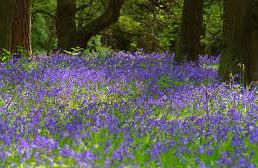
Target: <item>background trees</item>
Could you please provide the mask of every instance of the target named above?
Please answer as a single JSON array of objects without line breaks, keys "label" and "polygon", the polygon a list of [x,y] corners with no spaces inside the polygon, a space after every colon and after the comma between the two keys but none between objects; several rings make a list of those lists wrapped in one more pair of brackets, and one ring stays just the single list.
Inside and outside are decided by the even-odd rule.
[{"label": "background trees", "polygon": [[[101,42],[106,45],[114,49],[123,50],[135,50],[138,48],[143,48],[147,51],[162,51],[166,50],[175,51],[176,44],[180,25],[183,6],[183,0],[176,1],[172,0],[162,0],[158,1],[150,0],[128,0],[124,2],[120,11],[120,16],[117,21],[100,31],[96,31],[96,33],[101,35]],[[61,18],[57,16],[56,0],[36,1],[34,0],[33,5],[33,11],[32,42],[34,50],[42,52],[42,47],[49,51],[49,48],[55,48],[58,46],[57,41],[59,33],[55,33],[56,20]],[[204,9],[201,45],[201,53],[208,53],[213,55],[219,53],[222,40],[220,32],[221,32],[221,19],[222,7],[219,1],[204,0]],[[88,30],[85,26],[102,15],[107,11],[111,11],[108,5],[108,1],[84,0],[76,0],[76,11],[75,20],[77,33]],[[66,21],[71,20],[66,15]],[[69,28],[70,32],[73,28]]]},{"label": "background trees", "polygon": [[[72,47],[79,47],[86,48],[89,41],[94,35],[101,35],[100,41],[102,44],[115,50],[126,50],[133,51],[143,47],[146,52],[156,52],[165,51],[176,52],[176,59],[178,62],[187,61],[193,61],[198,59],[199,54],[217,55],[221,54],[219,73],[224,80],[228,80],[231,74],[235,74],[243,71],[246,82],[247,81],[257,80],[257,10],[257,0],[177,0],[140,0],[107,0],[109,1],[102,0],[98,1],[94,0],[46,0],[42,1],[34,0],[10,0],[7,2],[0,0],[0,13],[0,48],[5,48],[13,52],[17,52],[17,46],[30,52],[32,48],[34,52],[50,52],[54,49],[69,49]],[[243,70],[243,64],[245,64],[245,69]]]},{"label": "background trees", "polygon": [[57,0],[57,15],[56,22],[57,26],[58,48],[64,49],[68,49],[72,47],[76,47],[77,46],[85,48],[87,47],[87,44],[91,37],[95,35],[110,25],[116,22],[118,19],[120,15],[120,11],[122,6],[124,2],[124,0],[110,0],[106,2],[108,3],[104,3],[106,7],[105,11],[99,16],[83,26],[80,24],[81,27],[76,32],[76,19],[75,21],[76,12],[88,6],[82,6],[78,8],[76,8],[76,0]]}]

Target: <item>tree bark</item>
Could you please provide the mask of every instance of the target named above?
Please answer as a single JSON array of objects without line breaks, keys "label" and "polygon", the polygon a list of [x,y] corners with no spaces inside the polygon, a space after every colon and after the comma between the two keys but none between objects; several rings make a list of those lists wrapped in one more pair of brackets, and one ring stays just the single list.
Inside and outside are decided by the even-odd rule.
[{"label": "tree bark", "polygon": [[11,26],[12,14],[14,2],[14,0],[7,0],[9,1],[4,0],[0,0],[0,49],[4,48],[5,49],[10,50],[11,48]]},{"label": "tree bark", "polygon": [[246,82],[250,83],[254,81],[258,82],[258,0],[247,0],[245,2],[246,4],[246,8],[245,15],[243,19],[245,19],[243,23],[244,27],[244,32],[246,35],[246,42],[245,44],[248,50],[247,57],[244,58],[244,63],[246,66],[246,73],[245,71],[246,77]]},{"label": "tree bark", "polygon": [[244,81],[249,83],[249,82],[257,80],[258,76],[258,41],[257,30],[255,27],[255,21],[252,17],[253,15],[257,15],[257,7],[253,3],[258,0],[225,0],[224,5],[224,33],[225,49],[222,53],[220,63],[219,74],[223,80],[229,80],[231,75],[239,73]]},{"label": "tree bark", "polygon": [[182,16],[181,27],[179,31],[178,42],[177,40],[176,49],[176,55],[175,59],[177,62],[188,61],[194,61],[198,59],[200,48],[200,40],[202,32],[203,10],[203,0],[184,0],[184,3]]},{"label": "tree bark", "polygon": [[76,16],[76,0],[57,0],[57,9],[56,13],[57,17],[56,23],[58,42],[58,48],[63,49],[69,49],[71,46],[72,48],[73,40],[73,36],[75,35],[76,29],[75,14]]},{"label": "tree bark", "polygon": [[223,28],[224,28],[223,33],[223,37],[225,44],[225,48],[221,56],[220,63],[219,74],[223,79],[224,80],[229,80],[231,75],[237,73],[238,67],[240,67],[239,64],[242,64],[244,55],[247,51],[243,51],[242,46],[243,48],[243,43],[244,37],[240,22],[242,21],[243,13],[244,8],[242,10],[240,6],[242,0],[224,0],[224,4],[223,9],[224,13]]},{"label": "tree bark", "polygon": [[15,3],[13,15],[12,20],[12,32],[11,49],[12,53],[15,53],[20,52],[21,49],[28,54],[31,53],[31,0],[16,0]]},{"label": "tree bark", "polygon": [[78,46],[84,48],[88,47],[87,46],[87,44],[91,37],[95,35],[101,31],[117,21],[120,15],[120,11],[124,2],[124,0],[109,0],[108,3],[108,5],[104,13],[99,17],[92,21],[77,32],[76,33],[74,37],[74,42],[73,46]]}]

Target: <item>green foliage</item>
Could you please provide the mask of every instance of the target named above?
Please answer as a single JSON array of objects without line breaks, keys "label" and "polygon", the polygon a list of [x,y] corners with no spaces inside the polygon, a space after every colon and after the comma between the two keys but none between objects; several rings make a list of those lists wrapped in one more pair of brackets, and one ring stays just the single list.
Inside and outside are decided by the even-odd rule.
[{"label": "green foliage", "polygon": [[56,6],[56,0],[46,0],[42,1],[34,0],[32,2],[32,48],[34,53],[43,53],[47,51],[53,50],[56,46],[57,42],[57,39],[55,29],[55,21],[54,21]]},{"label": "green foliage", "polygon": [[84,49],[80,47],[71,48],[70,50],[63,50],[63,52],[69,55],[74,56],[81,56],[86,58],[87,59],[101,58],[99,59],[104,60],[108,54],[112,51],[111,49],[103,45],[101,41],[101,36],[99,35],[95,36],[93,36],[89,41],[87,45],[88,46],[87,49]]},{"label": "green foliage", "polygon": [[89,57],[93,58],[100,57],[98,58],[104,59],[106,58],[107,54],[111,52],[111,49],[103,45],[101,41],[101,36],[99,35],[92,37],[88,43],[87,46],[88,46],[86,50],[83,51],[83,55],[87,57],[89,56]]},{"label": "green foliage", "polygon": [[0,62],[7,62],[11,57],[10,51],[9,51],[5,49],[2,49],[1,53],[0,51]]},{"label": "green foliage", "polygon": [[184,85],[184,82],[180,81],[177,79],[173,79],[173,80],[168,77],[169,76],[164,75],[162,76],[161,76],[157,82],[158,85],[160,89],[163,89],[161,90],[170,88],[174,85],[175,86],[180,86]]},{"label": "green foliage", "polygon": [[47,25],[46,21],[42,15],[40,15],[35,19],[34,20],[32,28],[32,46],[34,51],[37,52],[44,51],[44,44],[47,40],[48,39],[48,35],[46,29],[47,31]]},{"label": "green foliage", "polygon": [[166,50],[174,50],[175,45],[177,40],[178,30],[178,29],[180,25],[181,15],[183,5],[182,7],[182,1],[179,1],[173,5],[170,9],[170,10],[167,14],[163,12],[164,13],[160,13],[160,17],[162,17],[164,26],[163,27],[159,33],[158,35],[158,39],[160,46]]},{"label": "green foliage", "polygon": [[38,68],[38,63],[36,62],[30,62],[26,60],[22,61],[20,61],[22,65],[22,67],[26,72],[30,72],[34,69]]},{"label": "green foliage", "polygon": [[128,16],[121,16],[120,18],[119,16],[118,26],[122,29],[128,32],[135,32],[133,31],[137,30],[141,29],[141,23],[133,19],[132,17]]},{"label": "green foliage", "polygon": [[63,52],[69,55],[73,56],[77,56],[79,52],[81,52],[83,49],[79,47],[74,47],[76,48],[72,48],[69,50],[64,50]]},{"label": "green foliage", "polygon": [[164,89],[169,88],[171,87],[171,83],[169,77],[167,76],[161,76],[159,80],[157,82],[158,86],[159,84],[160,89]]},{"label": "green foliage", "polygon": [[215,2],[208,5],[204,8],[204,13],[203,20],[205,28],[205,33],[201,41],[203,46],[204,46],[204,53],[207,54],[214,55],[212,54],[217,54],[221,51],[222,47],[222,42],[223,44],[222,37],[222,23],[223,25],[222,18],[222,6],[220,2]]}]

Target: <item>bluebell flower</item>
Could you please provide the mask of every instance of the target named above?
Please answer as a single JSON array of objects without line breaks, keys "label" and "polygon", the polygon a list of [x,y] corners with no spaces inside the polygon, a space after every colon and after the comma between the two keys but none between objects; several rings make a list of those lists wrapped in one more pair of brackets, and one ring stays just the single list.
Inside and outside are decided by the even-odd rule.
[{"label": "bluebell flower", "polygon": [[74,157],[75,155],[75,151],[68,146],[69,145],[65,145],[64,147],[60,149],[59,154],[60,156],[67,157]]}]

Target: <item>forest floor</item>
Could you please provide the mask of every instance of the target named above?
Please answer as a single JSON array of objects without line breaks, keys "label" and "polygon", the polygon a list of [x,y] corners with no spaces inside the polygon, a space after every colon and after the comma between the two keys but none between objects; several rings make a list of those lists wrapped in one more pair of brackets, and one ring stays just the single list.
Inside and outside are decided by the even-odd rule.
[{"label": "forest floor", "polygon": [[218,57],[200,57],[198,63],[187,63],[180,65],[176,65],[171,54],[154,54],[118,52],[110,55],[106,58],[82,58],[59,54],[53,55],[47,58],[36,57],[33,61],[21,60],[15,63],[9,62],[0,64],[0,167],[105,167],[225,167],[246,167],[253,168],[258,166],[258,98],[255,91],[247,89],[232,81],[228,83],[221,83],[218,76]]}]

